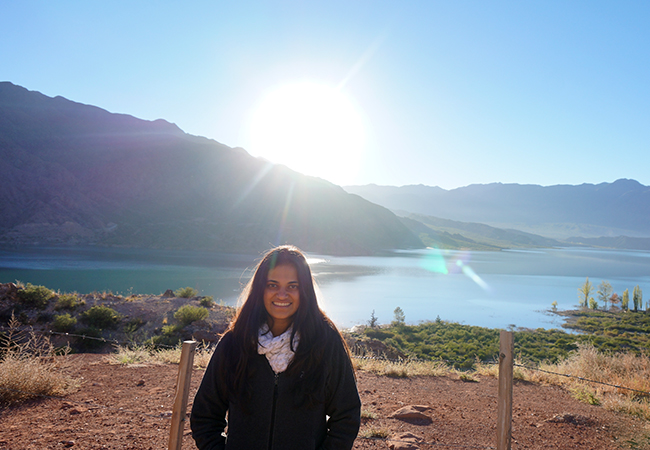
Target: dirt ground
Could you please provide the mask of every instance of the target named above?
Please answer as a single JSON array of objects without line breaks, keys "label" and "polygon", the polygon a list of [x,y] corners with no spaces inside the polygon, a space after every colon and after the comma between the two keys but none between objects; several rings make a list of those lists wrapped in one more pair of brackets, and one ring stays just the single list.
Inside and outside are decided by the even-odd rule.
[{"label": "dirt ground", "polygon": [[[171,411],[178,369],[176,365],[148,366],[127,366],[109,365],[102,355],[79,354],[67,356],[67,371],[81,383],[76,391],[61,399],[37,399],[17,406],[0,408],[0,450],[89,449],[167,449],[168,445]],[[358,385],[363,404],[364,416],[360,436],[355,443],[354,449],[388,449],[483,449],[496,448],[497,379],[480,377],[477,382],[465,382],[453,377],[422,378],[418,377],[400,379],[381,377],[365,372],[358,372]],[[560,388],[517,381],[514,389],[512,449],[557,449],[610,450],[622,448],[642,449],[649,448],[648,423],[630,417],[578,402]],[[387,417],[394,411],[406,405],[422,405],[431,408],[423,412],[431,419],[409,422]],[[203,375],[203,370],[193,370],[190,403]],[[183,450],[196,449],[187,424],[183,440]],[[361,437],[370,434],[368,430],[390,433],[388,438],[374,439]],[[398,439],[399,433],[412,433],[412,445]]]}]

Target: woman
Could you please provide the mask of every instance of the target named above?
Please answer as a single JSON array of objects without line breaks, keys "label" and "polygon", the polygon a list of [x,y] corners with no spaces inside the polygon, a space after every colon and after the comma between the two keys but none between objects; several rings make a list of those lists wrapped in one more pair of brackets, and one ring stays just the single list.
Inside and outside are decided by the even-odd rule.
[{"label": "woman", "polygon": [[[360,401],[349,353],[342,337],[332,322],[318,307],[312,275],[304,255],[294,246],[281,246],[269,251],[258,265],[254,275],[242,294],[243,304],[216,348],[195,398],[190,419],[193,436],[199,450],[225,449],[260,450],[351,449],[360,427]],[[227,437],[223,432],[228,424]]]}]

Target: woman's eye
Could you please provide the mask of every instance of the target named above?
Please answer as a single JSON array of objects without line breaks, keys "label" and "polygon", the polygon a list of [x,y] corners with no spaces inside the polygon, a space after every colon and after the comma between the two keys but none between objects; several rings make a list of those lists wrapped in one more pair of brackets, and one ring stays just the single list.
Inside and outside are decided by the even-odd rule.
[{"label": "woman's eye", "polygon": [[290,284],[289,289],[296,290],[297,290],[299,286],[297,285],[291,285]]}]

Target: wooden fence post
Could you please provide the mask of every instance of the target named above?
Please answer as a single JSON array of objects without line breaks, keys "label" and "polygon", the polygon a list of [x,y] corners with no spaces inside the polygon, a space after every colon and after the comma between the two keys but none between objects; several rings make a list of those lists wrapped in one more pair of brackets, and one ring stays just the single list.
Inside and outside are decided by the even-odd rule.
[{"label": "wooden fence post", "polygon": [[513,386],[514,346],[513,333],[508,331],[502,330],[500,333],[499,375],[498,393],[497,428],[497,450],[511,450],[512,432],[512,408]]},{"label": "wooden fence post", "polygon": [[194,353],[197,345],[197,341],[183,341],[182,349],[176,388],[176,393],[173,406],[168,450],[181,450],[183,433],[184,429],[187,404],[189,397],[190,384],[193,365]]}]

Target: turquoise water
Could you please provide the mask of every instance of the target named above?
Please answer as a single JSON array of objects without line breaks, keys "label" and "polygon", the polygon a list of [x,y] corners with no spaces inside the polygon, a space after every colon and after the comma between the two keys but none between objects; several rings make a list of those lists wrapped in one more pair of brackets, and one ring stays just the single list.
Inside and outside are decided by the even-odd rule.
[{"label": "turquoise water", "polygon": [[[339,326],[346,328],[369,320],[373,310],[381,323],[391,322],[395,307],[402,307],[408,323],[440,319],[474,325],[503,328],[509,327],[558,328],[562,321],[547,312],[554,300],[560,309],[572,309],[578,302],[577,290],[588,275],[595,286],[606,279],[620,295],[626,287],[631,291],[637,284],[650,295],[650,256],[649,252],[569,248],[520,251],[472,252],[425,250],[396,252],[386,256],[366,257],[336,257],[324,255],[309,255],[313,271],[321,292],[321,306]],[[156,294],[186,286],[196,287],[201,293],[234,305],[243,284],[247,282],[259,255],[228,255],[204,252],[89,248],[30,248],[26,249],[0,249],[0,282],[20,281],[44,285],[63,292],[110,291],[121,294]]]}]

